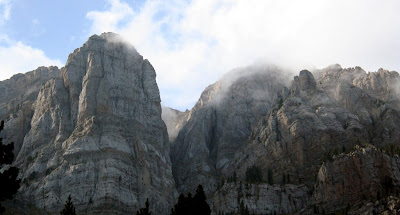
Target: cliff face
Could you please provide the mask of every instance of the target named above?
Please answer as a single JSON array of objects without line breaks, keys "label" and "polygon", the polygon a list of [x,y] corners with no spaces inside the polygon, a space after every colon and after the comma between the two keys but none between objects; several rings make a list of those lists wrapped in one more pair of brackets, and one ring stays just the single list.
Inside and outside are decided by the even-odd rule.
[{"label": "cliff face", "polygon": [[155,79],[156,74],[148,60],[144,60],[132,46],[125,44],[116,34],[106,33],[100,36],[94,35],[80,48],[75,50],[69,57],[65,67],[61,69],[61,74],[56,75],[38,90],[29,131],[26,135],[16,161],[21,169],[23,184],[18,193],[19,198],[52,212],[58,212],[70,194],[78,212],[112,214],[134,213],[149,198],[154,213],[163,214],[169,211],[176,197],[175,184],[172,176],[167,129],[161,118],[161,110],[159,92]]},{"label": "cliff face", "polygon": [[18,154],[23,142],[23,139],[30,129],[30,124],[33,113],[33,106],[38,94],[40,87],[50,80],[60,75],[60,70],[56,67],[39,67],[38,69],[24,74],[18,74],[13,76],[9,79],[0,82],[0,119],[6,120],[4,131],[1,134],[3,138],[9,142],[14,142],[14,154]]},{"label": "cliff face", "polygon": [[235,155],[235,164],[234,168],[238,169],[239,175],[243,175],[248,167],[252,165],[258,165],[265,171],[270,168],[273,173],[275,181],[280,182],[283,175],[289,174],[296,183],[305,183],[310,186],[314,183],[316,175],[323,160],[337,152],[349,149],[359,142],[363,142],[367,141],[368,133],[357,116],[348,110],[340,106],[336,100],[323,91],[317,88],[315,79],[311,73],[307,71],[301,71],[299,75],[294,78],[288,93],[284,99],[278,105],[259,121],[252,134],[249,139],[249,143]]},{"label": "cliff face", "polygon": [[269,185],[264,183],[254,184],[241,183],[237,182],[238,183],[230,183],[226,184],[219,190],[215,193],[213,201],[213,211],[217,214],[219,212],[232,213],[236,213],[240,212],[240,206],[243,202],[243,206],[248,208],[250,214],[292,214],[299,211],[307,206],[310,190],[307,186],[303,185],[298,186],[296,185],[287,185],[283,186],[275,185]]},{"label": "cliff face", "polygon": [[173,171],[178,190],[185,193],[194,191],[198,184],[202,184],[208,194],[215,191],[219,178],[225,176],[231,175],[235,169],[228,168],[236,151],[245,144],[252,128],[252,124],[260,117],[265,115],[283,90],[285,82],[280,72],[277,68],[269,67],[250,67],[237,70],[227,74],[219,81],[214,84],[207,87],[194,107],[190,112],[188,116],[188,120],[180,131],[178,136],[172,144],[171,158],[173,163]]},{"label": "cliff face", "polygon": [[[350,178],[343,179],[342,183],[349,183],[347,188],[349,198],[333,197],[338,194],[336,179],[332,176],[328,190],[321,190],[318,179],[321,170],[338,154],[351,152],[356,145],[371,145],[381,148],[398,145],[400,136],[399,88],[400,80],[397,72],[390,72],[382,69],[373,73],[367,73],[359,67],[347,69],[335,65],[312,73],[304,70],[288,85],[272,73],[246,73],[242,71],[242,78],[234,79],[226,88],[222,87],[225,77],[215,84],[206,88],[198,102],[189,114],[189,120],[182,128],[174,143],[171,155],[174,175],[179,191],[189,192],[198,184],[206,185],[207,190],[213,199],[214,207],[220,211],[233,211],[238,208],[238,198],[234,191],[225,190],[224,196],[221,191],[215,192],[216,180],[227,179],[235,169],[239,181],[245,182],[246,170],[252,165],[260,166],[266,182],[269,171],[275,183],[284,184],[283,178],[290,177],[291,183],[310,188],[317,186],[313,198],[313,205],[327,205],[316,210],[335,211],[345,209],[348,203],[352,204],[365,198],[377,198],[370,195],[351,195],[359,191],[351,186],[356,186]],[[370,168],[369,164],[374,163],[386,162],[384,158],[372,158],[364,154],[359,165],[350,171],[360,171],[360,174],[373,176],[359,179],[359,188],[371,187],[368,192],[383,191],[381,186],[371,186],[378,180],[378,184],[382,182],[380,169],[391,174],[397,174],[393,168],[399,168],[397,163]],[[269,195],[265,188],[265,193],[248,193],[248,199],[243,199],[246,205],[254,209],[259,214],[272,212],[272,207],[281,213],[299,211],[292,203],[282,201],[279,206],[274,207],[274,200],[265,198],[263,202],[251,201],[252,196]],[[344,169],[337,161],[331,171],[336,172],[335,168]],[[381,202],[379,207],[385,208],[390,202]],[[303,204],[304,208],[312,207],[311,202]],[[307,201],[308,196],[304,194],[300,199]],[[267,206],[268,210],[262,210],[260,205]],[[254,95],[261,95],[259,100],[254,99]],[[352,208],[353,213],[357,213],[356,209]],[[321,197],[325,191],[329,193]],[[234,77],[233,73],[226,76]]]},{"label": "cliff face", "polygon": [[[322,165],[319,171],[313,194],[310,203],[312,205],[316,205],[319,210],[332,211],[337,211],[345,209],[351,212],[366,214],[372,213],[374,209],[376,213],[381,212],[386,208],[379,206],[386,201],[387,196],[394,195],[398,197],[400,189],[399,190],[400,173],[399,169],[400,163],[398,156],[391,156],[373,147],[361,147],[357,146],[353,152],[339,155],[331,162],[327,162]],[[370,202],[373,203],[370,208],[366,207]],[[392,196],[388,198],[393,200]],[[397,201],[397,197],[393,199]]]}]

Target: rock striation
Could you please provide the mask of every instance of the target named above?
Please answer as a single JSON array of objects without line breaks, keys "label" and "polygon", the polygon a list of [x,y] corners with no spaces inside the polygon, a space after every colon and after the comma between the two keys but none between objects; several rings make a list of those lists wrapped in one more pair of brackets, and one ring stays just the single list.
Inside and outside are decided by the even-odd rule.
[{"label": "rock striation", "polygon": [[248,209],[250,214],[293,214],[301,210],[307,205],[309,197],[310,189],[304,185],[296,186],[298,185],[287,185],[283,186],[275,185],[270,185],[262,183],[260,184],[244,184],[237,182],[239,183],[230,183],[226,184],[219,190],[215,194],[213,200],[213,211],[217,214],[221,212],[234,214],[240,212],[240,205]]},{"label": "rock striation", "polygon": [[255,66],[251,67],[237,69],[227,74],[214,84],[207,87],[196,104],[189,113],[187,122],[182,128],[172,145],[171,158],[173,165],[173,172],[178,191],[186,193],[194,191],[198,184],[202,184],[207,194],[209,194],[215,191],[218,182],[220,178],[233,174],[234,169],[229,168],[235,152],[245,144],[248,137],[251,132],[253,123],[268,112],[283,91],[286,83],[282,71],[275,67],[271,66]]},{"label": "rock striation", "polygon": [[[359,191],[350,186],[369,187],[368,192],[382,191],[382,186],[372,184],[384,182],[384,179],[374,177],[384,175],[380,170],[396,175],[397,161],[387,167],[377,165],[387,159],[382,157],[376,158],[363,154],[359,166],[348,168],[366,176],[360,179],[359,184],[349,184],[347,189],[349,197],[332,199],[338,192],[335,178],[329,179],[336,185],[328,185],[332,191],[320,190],[319,179],[321,168],[325,168],[339,153],[353,153],[355,145],[367,145],[381,148],[398,146],[400,135],[399,89],[400,83],[399,73],[381,69],[376,72],[367,73],[359,67],[344,69],[337,65],[333,65],[324,69],[311,72],[302,70],[289,85],[273,72],[259,73],[245,72],[247,68],[241,70],[243,76],[236,79],[234,73],[228,74],[218,82],[206,88],[195,107],[190,111],[187,123],[182,128],[173,144],[171,155],[174,175],[179,192],[189,192],[198,184],[206,185],[210,200],[222,211],[231,211],[238,206],[238,197],[234,194],[221,197],[221,191],[215,193],[216,181],[232,176],[234,169],[239,181],[244,181],[247,169],[255,165],[261,168],[265,182],[270,176],[277,184],[284,184],[283,178],[290,177],[291,183],[313,190],[314,185],[318,187],[312,195],[314,200],[304,204],[305,208],[315,208],[332,212],[346,210],[347,204],[361,202],[365,198],[377,198],[372,195],[351,195]],[[256,202],[248,201],[249,205],[263,205],[269,208],[279,208],[281,214],[296,211],[288,208],[294,208],[286,201],[275,207],[273,201]],[[387,209],[395,199],[388,202],[379,203],[379,207]],[[232,78],[227,87],[222,87],[227,76]],[[336,168],[343,169],[337,161],[331,168],[334,173]],[[353,179],[347,178],[341,181],[348,184]],[[255,214],[270,213],[261,209]],[[262,95],[258,101],[251,95]],[[322,199],[318,193],[327,193]],[[251,193],[248,197],[262,195]],[[357,210],[352,208],[353,214]],[[305,211],[299,213],[309,214]]]},{"label": "rock striation", "polygon": [[23,139],[30,129],[30,124],[33,114],[33,106],[38,94],[40,87],[50,80],[60,75],[60,70],[56,67],[40,67],[35,70],[22,74],[18,74],[13,76],[9,79],[0,82],[0,119],[6,120],[5,127],[1,135],[8,142],[14,142],[14,154],[18,154],[23,142]]},{"label": "rock striation", "polygon": [[[363,147],[358,146],[350,153],[338,155],[332,162],[327,162],[322,165],[319,171],[313,194],[310,201],[310,205],[316,207],[318,211],[334,212],[344,210],[357,214],[371,214],[374,209],[376,213],[381,213],[385,208],[380,205],[389,198],[388,204],[393,199],[396,203],[396,198],[390,197],[392,195],[399,197],[400,187],[399,188],[400,174],[400,160],[398,156],[391,156],[374,147]],[[369,202],[373,202],[372,207],[366,207]],[[375,204],[375,200],[380,203]]]},{"label": "rock striation", "polygon": [[[166,126],[162,120],[159,90],[155,79],[156,74],[149,61],[144,59],[132,46],[125,43],[117,34],[105,33],[99,36],[94,35],[80,48],[76,49],[68,58],[66,65],[60,71],[55,68],[48,68],[54,75],[45,83],[37,81],[37,88],[31,87],[33,92],[30,97],[33,101],[30,125],[15,163],[21,168],[21,176],[23,183],[17,196],[21,201],[25,200],[39,208],[44,208],[48,211],[58,213],[70,194],[78,212],[92,214],[121,214],[134,213],[149,198],[154,214],[168,214],[177,196],[169,156],[170,148]],[[7,100],[15,94],[17,98],[26,98],[22,90],[9,88],[2,83],[7,89]],[[9,119],[6,124],[13,124]],[[22,100],[15,101],[19,105]]]}]

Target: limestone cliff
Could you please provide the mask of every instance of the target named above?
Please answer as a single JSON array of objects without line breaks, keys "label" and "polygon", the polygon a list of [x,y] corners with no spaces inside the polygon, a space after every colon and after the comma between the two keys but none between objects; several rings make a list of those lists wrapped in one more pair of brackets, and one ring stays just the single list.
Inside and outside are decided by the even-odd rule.
[{"label": "limestone cliff", "polygon": [[7,142],[14,142],[14,154],[18,154],[23,142],[23,139],[30,129],[30,124],[33,113],[33,106],[38,94],[40,87],[50,80],[60,75],[60,70],[56,67],[40,67],[35,70],[22,74],[18,74],[13,76],[9,79],[0,82],[0,120],[6,120],[4,131],[1,134],[6,141]]},{"label": "limestone cliff", "polygon": [[22,186],[19,191],[17,198],[28,201],[38,207],[53,212],[58,212],[70,194],[78,212],[93,214],[121,214],[134,213],[149,198],[152,210],[157,214],[168,214],[176,196],[175,184],[172,176],[167,129],[161,118],[161,111],[159,91],[155,78],[156,74],[149,61],[144,59],[132,46],[124,43],[120,37],[112,33],[105,33],[99,36],[94,35],[80,48],[75,50],[70,56],[60,75],[55,75],[48,82],[41,86],[33,106],[33,113],[29,131],[26,135],[16,161],[21,169]]},{"label": "limestone cliff", "polygon": [[[387,208],[381,206],[382,203],[386,203],[397,199],[389,196],[393,195],[399,197],[400,187],[399,188],[400,174],[400,160],[398,156],[391,156],[374,147],[363,147],[357,146],[354,150],[348,153],[339,154],[332,162],[327,162],[322,165],[319,171],[313,194],[310,201],[313,210],[331,212],[347,210],[351,214],[364,214],[381,213]],[[368,207],[369,203],[373,204]]]},{"label": "limestone cliff", "polygon": [[187,123],[181,129],[178,136],[172,144],[171,158],[173,163],[173,172],[177,185],[177,189],[181,192],[193,192],[199,183],[204,186],[207,193],[213,192],[216,188],[217,182],[220,177],[231,175],[234,170],[228,167],[233,158],[235,152],[245,144],[248,137],[251,132],[253,123],[260,117],[266,114],[284,91],[285,79],[282,71],[273,66],[254,66],[250,67],[237,69],[227,74],[214,84],[207,87],[202,94],[200,98],[189,114]]}]

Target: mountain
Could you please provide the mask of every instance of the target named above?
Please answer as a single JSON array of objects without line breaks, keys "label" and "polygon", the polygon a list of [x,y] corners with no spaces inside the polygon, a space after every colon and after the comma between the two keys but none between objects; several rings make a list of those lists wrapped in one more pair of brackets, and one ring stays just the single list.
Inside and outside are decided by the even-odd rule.
[{"label": "mountain", "polygon": [[[70,194],[78,213],[95,214],[131,214],[143,207],[148,197],[152,214],[168,214],[178,198],[178,193],[193,193],[201,183],[214,214],[226,213],[275,214],[349,214],[400,213],[400,144],[400,77],[397,72],[380,69],[375,72],[366,72],[361,67],[343,68],[338,64],[312,71],[302,70],[297,75],[273,65],[254,65],[235,69],[223,76],[220,80],[206,88],[193,108],[184,112],[162,106],[154,67],[117,34],[105,33],[91,36],[87,42],[70,54],[64,68],[42,67],[25,74],[19,74],[0,82],[0,118],[5,120],[4,142],[15,142],[15,165],[20,168],[21,187],[14,200],[3,204],[15,211],[26,213],[33,211],[54,214],[59,212]],[[257,181],[250,177],[257,173]]]},{"label": "mountain", "polygon": [[187,122],[182,128],[172,145],[171,158],[173,165],[173,172],[178,191],[186,193],[194,190],[198,184],[203,184],[206,192],[210,193],[215,191],[220,178],[233,174],[233,169],[228,168],[234,156],[235,152],[243,146],[251,132],[253,123],[268,112],[274,104],[284,93],[285,79],[280,70],[273,66],[254,66],[250,67],[237,69],[227,74],[214,84],[207,87],[202,93],[200,98],[189,114]]},{"label": "mountain", "polygon": [[[15,162],[19,167],[23,182],[18,194],[17,198],[58,214],[69,194],[78,212],[92,214],[122,214],[133,213],[145,203],[147,197],[150,201],[152,210],[157,214],[163,214],[171,208],[177,195],[174,182],[169,154],[170,148],[166,126],[161,118],[161,109],[159,91],[155,78],[156,74],[149,61],[144,59],[132,46],[125,43],[117,34],[105,33],[99,36],[94,35],[82,46],[69,55],[66,65],[59,71],[55,68],[41,69],[54,71],[52,76],[46,83],[44,78],[33,81],[25,81],[26,86],[15,87],[15,77],[0,84],[6,89],[2,98],[17,98],[15,107],[23,106],[25,101],[33,102],[31,115],[25,116],[23,110],[11,112],[12,108],[7,109],[10,116],[6,122],[7,128],[15,128],[14,122],[20,118],[31,119],[26,133],[18,133],[24,136],[23,142]],[[22,80],[31,80],[31,74],[17,76]],[[25,89],[32,89],[33,93],[28,97]],[[38,88],[39,82],[43,84]]]},{"label": "mountain", "polygon": [[[353,208],[347,208],[348,204],[359,205],[367,199],[377,199],[376,193],[380,192],[382,196],[389,196],[394,193],[384,192],[384,186],[376,184],[393,182],[393,191],[398,190],[397,177],[399,165],[396,158],[390,158],[397,149],[400,154],[400,111],[400,78],[397,72],[381,69],[376,72],[367,73],[359,67],[344,69],[337,65],[333,65],[324,69],[311,72],[303,70],[288,85],[287,78],[278,68],[259,69],[243,68],[226,75],[218,82],[206,88],[195,106],[190,112],[190,116],[172,145],[171,157],[173,165],[173,172],[178,191],[187,193],[197,184],[205,184],[208,195],[214,206],[214,210],[227,213],[239,211],[241,200],[256,214],[275,213],[309,213],[308,208],[315,208],[320,212],[357,211]],[[246,181],[246,171],[253,166],[260,167],[264,180],[255,184]],[[340,162],[339,154],[348,156],[359,155],[360,165],[352,166],[352,159],[347,159],[345,165]],[[358,153],[360,147],[367,151],[380,150],[381,155],[375,157]],[[273,186],[264,183],[271,178],[275,182]],[[361,194],[354,194],[367,187],[371,187]],[[344,193],[348,196],[338,196],[337,193]],[[360,177],[351,176],[356,171]],[[232,182],[233,173],[238,178]],[[383,163],[377,167],[372,163]],[[383,211],[384,206],[375,210]],[[355,186],[353,179],[359,180]],[[288,201],[287,192],[291,193]],[[282,199],[277,204],[276,199]],[[318,213],[311,210],[311,214]]]}]

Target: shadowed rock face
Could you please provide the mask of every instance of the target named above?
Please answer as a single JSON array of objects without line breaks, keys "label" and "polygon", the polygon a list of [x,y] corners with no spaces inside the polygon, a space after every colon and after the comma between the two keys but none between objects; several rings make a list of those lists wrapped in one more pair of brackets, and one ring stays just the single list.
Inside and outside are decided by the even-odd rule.
[{"label": "shadowed rock face", "polygon": [[275,185],[271,185],[263,183],[256,184],[238,183],[228,183],[215,193],[213,201],[213,211],[218,212],[233,213],[237,212],[240,207],[241,201],[246,206],[251,214],[293,214],[307,206],[310,190],[306,185],[287,185],[283,186]]},{"label": "shadowed rock face", "polygon": [[131,45],[124,44],[119,36],[111,33],[105,33],[100,36],[94,35],[80,48],[75,50],[69,57],[65,67],[61,69],[61,75],[57,75],[41,87],[37,94],[29,131],[26,135],[16,161],[21,169],[21,176],[24,182],[17,196],[39,207],[54,212],[60,211],[69,194],[72,200],[79,212],[111,214],[121,214],[134,213],[149,198],[154,213],[163,214],[169,211],[176,196],[175,185],[173,180],[169,155],[169,144],[167,130],[161,118],[161,110],[159,92],[155,79],[156,74],[148,60],[144,60]]},{"label": "shadowed rock face", "polygon": [[187,123],[181,129],[178,136],[172,145],[171,159],[173,163],[173,172],[177,185],[177,189],[181,192],[193,192],[199,183],[205,187],[205,191],[209,193],[214,191],[220,177],[224,177],[232,174],[235,169],[228,168],[236,151],[245,144],[252,128],[252,124],[260,117],[266,114],[270,108],[283,92],[285,83],[283,76],[277,68],[271,67],[249,67],[236,70],[227,74],[219,81],[214,84],[207,87],[194,107],[189,114]]},{"label": "shadowed rock face", "polygon": [[[399,191],[400,171],[399,172],[400,160],[398,156],[390,156],[375,148],[367,147],[368,148],[356,147],[356,149],[350,153],[340,155],[332,162],[324,163],[319,170],[317,179],[311,199],[310,204],[317,205],[326,211],[337,211],[346,207],[354,210],[366,205],[372,199],[378,200],[382,201],[388,195],[398,195]],[[361,214],[371,214],[372,210],[368,213]],[[374,211],[379,213],[379,210]]]},{"label": "shadowed rock face", "polygon": [[[247,168],[253,165],[260,165],[266,182],[268,169],[272,170],[275,183],[282,183],[283,176],[289,176],[293,184],[304,184],[310,188],[315,184],[322,164],[339,153],[352,151],[355,145],[370,144],[383,148],[389,144],[398,145],[400,134],[399,92],[400,80],[397,72],[390,72],[382,69],[374,73],[367,73],[360,68],[342,69],[338,64],[322,70],[314,71],[315,76],[309,71],[301,71],[293,80],[289,87],[282,81],[270,81],[276,76],[266,73],[264,77],[258,73],[248,73],[237,79],[233,78],[227,88],[222,87],[224,79],[206,88],[198,102],[189,114],[189,120],[182,128],[174,143],[171,155],[173,162],[173,170],[178,190],[184,192],[192,191],[197,184],[205,184],[208,192],[212,194],[217,180],[231,175],[235,169],[239,180],[244,180]],[[214,194],[214,203],[223,204],[220,208],[229,208],[233,210],[237,205],[231,204],[239,198],[230,198],[221,194],[222,190]],[[259,106],[251,98],[259,89],[264,93]],[[289,203],[278,207],[283,208],[293,208]],[[367,178],[365,182],[366,186],[375,179]],[[272,203],[263,203],[271,208],[275,207]],[[327,209],[333,211],[340,207],[335,206]],[[256,208],[258,203],[247,201]],[[240,94],[238,102],[232,103]],[[305,196],[300,197],[305,201],[309,197]],[[354,196],[359,200],[363,196]],[[234,77],[234,73],[226,76]],[[247,110],[244,117],[242,111]],[[333,187],[331,193],[336,192]],[[339,201],[338,205],[345,204]]]}]

